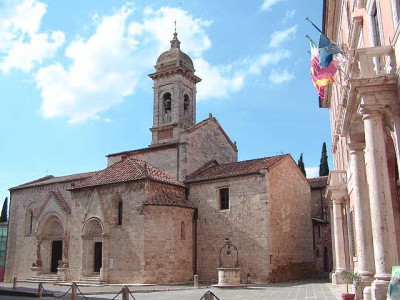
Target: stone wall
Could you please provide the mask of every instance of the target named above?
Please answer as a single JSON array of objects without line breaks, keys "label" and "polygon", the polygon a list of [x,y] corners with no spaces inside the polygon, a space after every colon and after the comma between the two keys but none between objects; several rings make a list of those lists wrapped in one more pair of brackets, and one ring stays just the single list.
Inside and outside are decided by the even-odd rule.
[{"label": "stone wall", "polygon": [[[134,182],[104,186],[73,191],[73,197],[76,207],[74,214],[75,224],[80,224],[80,226],[75,226],[71,235],[76,240],[75,247],[71,247],[71,260],[70,267],[71,279],[79,276],[80,268],[82,268],[82,274],[86,273],[90,274],[93,270],[92,264],[86,265],[82,262],[84,258],[93,260],[93,253],[91,249],[93,244],[98,241],[103,243],[103,250],[102,279],[111,282],[141,282],[144,264],[143,249],[143,235],[144,217],[142,213],[142,204],[146,197],[143,182]],[[86,232],[85,228],[90,220],[96,220],[100,221],[103,228],[102,236],[100,238]],[[118,225],[118,201],[122,201],[123,208],[122,219],[122,225]]]},{"label": "stone wall", "polygon": [[176,179],[178,172],[177,170],[180,163],[182,164],[182,162],[178,160],[179,156],[178,151],[178,145],[173,147],[169,147],[151,148],[151,151],[147,150],[141,151],[134,151],[119,155],[111,156],[108,157],[108,166],[122,160],[122,157],[127,155],[136,159],[143,160],[161,170]]},{"label": "stone wall", "polygon": [[[38,227],[51,218],[56,216],[60,219],[63,229],[67,231],[71,223],[71,216],[60,207],[51,191],[59,189],[62,196],[71,209],[71,198],[70,193],[64,190],[70,187],[70,183],[61,183],[40,187],[29,188],[11,191],[10,203],[9,234],[7,253],[5,276],[5,281],[10,281],[15,275],[19,279],[26,279],[33,275],[30,267],[36,262],[37,244],[37,240],[36,236]],[[45,241],[41,246],[42,256],[51,251],[48,248],[49,242]],[[54,240],[59,240],[64,237],[48,230],[47,235],[52,235]],[[46,269],[50,269],[50,262],[48,258],[42,257],[44,265]],[[33,217],[31,223],[31,212]]]},{"label": "stone wall", "polygon": [[221,128],[215,118],[212,117],[205,121],[203,125],[193,131],[189,131],[187,138],[187,150],[186,154],[187,160],[186,175],[189,175],[201,167],[208,162],[215,159],[220,164],[235,162],[237,161],[237,151],[233,148],[235,147],[230,141]]},{"label": "stone wall", "polygon": [[[241,279],[245,280],[248,272],[253,281],[266,281],[268,273],[268,253],[267,248],[268,242],[266,212],[267,208],[266,201],[265,178],[262,174],[244,176],[209,182],[194,183],[190,184],[189,200],[193,202],[198,208],[197,235],[197,272],[201,281],[212,281],[216,282],[218,277],[217,270],[219,266],[219,253],[227,237],[239,249],[239,266],[241,270]],[[219,189],[229,187],[230,210],[220,210],[219,201]]]},{"label": "stone wall", "polygon": [[193,223],[193,209],[174,207],[170,206],[146,205],[144,209],[145,222],[144,229],[144,250],[145,262],[143,282],[150,283],[186,282],[193,279],[193,231],[192,227]]},{"label": "stone wall", "polygon": [[[41,258],[43,262],[42,272],[50,272],[52,240],[61,240],[63,244],[63,261],[68,264],[64,275],[68,281],[80,280],[84,276],[92,275],[94,270],[94,242],[102,242],[102,267],[100,271],[101,280],[113,283],[131,283],[154,282],[172,282],[189,280],[193,274],[192,209],[172,207],[163,207],[144,210],[143,202],[151,198],[154,193],[165,191],[184,197],[184,188],[157,183],[132,182],[67,191],[71,184],[55,184],[12,191],[10,209],[10,237],[7,255],[6,280],[10,281],[15,275],[20,279],[27,279],[34,274],[30,267],[37,261],[37,241],[40,240]],[[149,262],[149,257],[159,256],[159,249],[165,249],[169,258],[172,252],[178,254],[171,263],[168,259],[162,272],[153,272],[162,260],[155,265]],[[58,190],[71,210],[70,214],[58,203],[53,194],[52,190]],[[122,225],[118,225],[118,204],[121,200],[123,204]],[[26,212],[34,212],[32,231]],[[185,222],[185,239],[181,240],[181,222]],[[167,227],[174,235],[166,235]],[[146,273],[146,265],[152,270]],[[152,275],[163,274],[162,278]],[[151,213],[158,210],[162,213]],[[150,252],[145,254],[145,248]]]},{"label": "stone wall", "polygon": [[275,164],[268,173],[267,178],[267,184],[269,188],[269,199],[268,203],[269,215],[269,234],[270,238],[269,247],[269,260],[271,263],[271,272],[269,279],[270,282],[294,279],[310,276],[314,266],[312,231],[310,195],[310,186],[291,157],[288,156]]},{"label": "stone wall", "polygon": [[[325,195],[325,188],[315,188],[311,190],[312,217],[316,218],[326,222],[314,221],[313,226],[313,248],[315,259],[315,268],[318,273],[322,273],[331,271],[333,266],[332,257],[332,249],[331,230],[330,213],[328,205],[326,204]],[[325,206],[325,211],[322,211],[321,206]]]}]

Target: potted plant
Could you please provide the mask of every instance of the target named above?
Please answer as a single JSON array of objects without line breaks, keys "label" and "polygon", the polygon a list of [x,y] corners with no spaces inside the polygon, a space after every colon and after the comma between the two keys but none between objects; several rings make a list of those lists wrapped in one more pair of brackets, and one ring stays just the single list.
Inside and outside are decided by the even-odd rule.
[{"label": "potted plant", "polygon": [[357,273],[356,273],[351,270],[344,270],[341,274],[341,276],[345,282],[346,284],[346,293],[342,293],[341,296],[343,300],[351,300],[355,299],[355,294],[350,294],[348,288],[349,284],[354,284],[356,288],[361,279],[361,276]]}]

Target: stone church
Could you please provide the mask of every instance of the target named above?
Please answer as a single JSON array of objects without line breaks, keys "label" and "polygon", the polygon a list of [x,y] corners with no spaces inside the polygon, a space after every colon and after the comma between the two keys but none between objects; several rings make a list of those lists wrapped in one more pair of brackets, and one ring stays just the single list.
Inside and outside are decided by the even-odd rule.
[{"label": "stone church", "polygon": [[229,253],[219,253],[227,240],[237,247],[238,253],[234,260],[241,270],[241,279],[256,282],[278,281],[304,277],[313,271],[314,261],[310,197],[310,185],[289,154],[243,161],[238,161],[238,149],[213,115],[196,124],[196,84],[202,80],[195,75],[194,65],[190,57],[180,50],[180,43],[175,32],[169,50],[158,56],[154,72],[148,76],[154,81],[153,127],[151,144],[146,148],[107,155],[107,166],[104,170],[58,177],[48,176],[11,188],[9,233],[6,268],[6,281],[16,277],[20,280],[52,274],[60,281],[83,281],[96,278],[101,282],[116,283],[147,283],[188,282],[197,274],[202,281],[216,281],[217,269],[221,264],[230,267]]}]

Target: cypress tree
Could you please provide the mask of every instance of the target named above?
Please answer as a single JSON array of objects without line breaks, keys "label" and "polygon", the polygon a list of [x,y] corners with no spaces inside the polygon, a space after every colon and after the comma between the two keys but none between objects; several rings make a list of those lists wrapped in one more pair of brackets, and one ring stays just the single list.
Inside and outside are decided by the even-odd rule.
[{"label": "cypress tree", "polygon": [[7,214],[8,208],[8,198],[6,197],[3,203],[2,209],[0,217],[0,222],[7,222],[8,220]]},{"label": "cypress tree", "polygon": [[306,175],[305,167],[304,165],[303,158],[303,154],[302,152],[298,161],[298,166],[303,174],[304,174],[305,177]]},{"label": "cypress tree", "polygon": [[326,144],[324,141],[322,148],[322,152],[320,161],[319,172],[319,176],[325,176],[329,175],[329,169],[327,152],[326,148]]}]

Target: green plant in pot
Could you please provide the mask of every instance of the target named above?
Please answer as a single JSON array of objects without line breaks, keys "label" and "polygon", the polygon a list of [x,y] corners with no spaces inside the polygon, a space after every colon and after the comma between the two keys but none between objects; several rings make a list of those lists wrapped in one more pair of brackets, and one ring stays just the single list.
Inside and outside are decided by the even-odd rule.
[{"label": "green plant in pot", "polygon": [[359,282],[360,282],[361,278],[361,276],[357,273],[356,273],[351,270],[344,270],[341,274],[341,276],[345,282],[346,284],[346,293],[342,293],[341,296],[343,300],[351,300],[355,299],[355,294],[353,294],[349,293],[349,284],[354,284],[356,287]]}]

